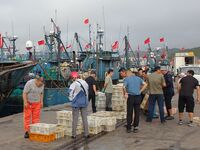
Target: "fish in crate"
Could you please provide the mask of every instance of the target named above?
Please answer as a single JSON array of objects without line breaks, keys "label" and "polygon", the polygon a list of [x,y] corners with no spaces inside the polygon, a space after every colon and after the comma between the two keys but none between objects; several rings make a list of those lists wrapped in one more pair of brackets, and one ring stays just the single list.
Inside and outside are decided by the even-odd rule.
[{"label": "fish in crate", "polygon": [[41,123],[38,123],[30,125],[30,133],[36,133],[45,135],[49,135],[54,133],[56,129],[57,124],[56,126],[56,124],[51,124]]}]

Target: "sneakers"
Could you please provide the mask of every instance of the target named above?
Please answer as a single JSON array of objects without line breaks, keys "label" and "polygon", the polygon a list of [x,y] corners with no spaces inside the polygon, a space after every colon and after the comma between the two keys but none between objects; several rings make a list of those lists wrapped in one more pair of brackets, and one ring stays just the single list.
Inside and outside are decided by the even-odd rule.
[{"label": "sneakers", "polygon": [[188,124],[189,127],[194,127],[194,125],[192,121],[191,120]]},{"label": "sneakers", "polygon": [[76,136],[71,136],[72,139],[76,139]]},{"label": "sneakers", "polygon": [[24,138],[29,138],[29,133],[27,132],[25,132]]},{"label": "sneakers", "polygon": [[165,119],[168,120],[173,120],[174,118],[174,116],[166,116]]},{"label": "sneakers", "polygon": [[183,125],[183,121],[181,120],[179,120],[178,124],[181,125]]},{"label": "sneakers", "polygon": [[160,117],[156,114],[154,114],[153,117],[153,119],[158,119]]},{"label": "sneakers", "polygon": [[131,129],[127,129],[127,133],[131,133]]},{"label": "sneakers", "polygon": [[88,135],[83,137],[86,139],[90,138],[90,135]]},{"label": "sneakers", "polygon": [[134,133],[138,133],[139,131],[139,127],[134,127],[133,131]]}]

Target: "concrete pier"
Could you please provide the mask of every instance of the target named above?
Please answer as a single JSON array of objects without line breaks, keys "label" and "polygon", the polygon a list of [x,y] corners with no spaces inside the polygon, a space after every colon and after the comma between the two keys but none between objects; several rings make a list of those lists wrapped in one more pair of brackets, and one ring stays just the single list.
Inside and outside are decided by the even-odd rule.
[{"label": "concrete pier", "polygon": [[[186,113],[185,116],[185,124],[181,126],[177,125],[178,119],[178,113],[177,113],[174,120],[167,121],[164,125],[160,123],[159,119],[155,119],[152,123],[145,123],[145,116],[141,114],[140,131],[137,133],[126,133],[126,130],[124,126],[121,126],[114,131],[101,136],[90,142],[85,142],[84,146],[78,149],[84,150],[147,150],[200,150],[200,127],[196,126],[192,127],[188,127],[187,124],[188,118]],[[73,140],[69,136],[55,141],[50,143],[45,143],[33,142],[28,139],[23,138],[24,134],[23,127],[23,113],[18,114],[3,118],[0,119],[0,132],[1,130],[0,139],[0,149],[5,150],[28,150],[26,149],[35,150],[50,150],[59,149]],[[56,123],[56,110],[70,109],[69,105],[59,105],[59,106],[43,109],[41,117],[41,122],[48,123]],[[195,116],[200,116],[200,105],[196,104],[195,112]],[[175,96],[173,102],[174,106],[177,106],[177,96]],[[73,149],[77,149],[76,145],[75,144]]]}]

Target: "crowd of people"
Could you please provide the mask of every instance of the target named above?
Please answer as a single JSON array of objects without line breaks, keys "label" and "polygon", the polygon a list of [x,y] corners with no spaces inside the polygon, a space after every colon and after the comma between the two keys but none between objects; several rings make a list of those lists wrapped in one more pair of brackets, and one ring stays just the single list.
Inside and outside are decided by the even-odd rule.
[{"label": "crowd of people", "polygon": [[[148,100],[146,101],[147,109],[147,115],[146,122],[152,122],[156,115],[156,101],[158,105],[160,121],[162,124],[166,124],[166,120],[173,120],[174,118],[172,111],[172,99],[175,93],[174,90],[174,82],[173,77],[170,71],[169,72],[165,66],[156,66],[151,74],[148,69],[139,68],[139,69],[134,68],[130,69],[120,68],[119,73],[120,77],[123,78],[123,82],[124,96],[127,100],[127,133],[131,133],[133,125],[133,132],[139,132],[139,125],[141,105],[148,94]],[[78,72],[71,72],[72,83],[69,88],[69,98],[72,102],[72,113],[73,117],[72,124],[72,138],[75,139],[76,137],[76,130],[78,121],[79,111],[81,112],[81,116],[83,121],[84,133],[85,138],[89,137],[87,117],[87,112],[88,102],[91,101],[93,114],[97,112],[96,105],[96,96],[98,95],[96,81],[96,71],[91,71],[89,76],[84,80],[80,78]],[[36,123],[40,121],[40,110],[43,105],[43,93],[44,89],[43,78],[37,75],[36,78],[31,80],[26,83],[23,94],[24,104],[24,125],[25,133],[24,137],[27,138],[29,137],[30,123]],[[182,77],[178,80],[177,89],[179,96],[178,100],[179,120],[178,124],[180,125],[184,124],[183,119],[183,113],[185,108],[188,113],[189,117],[189,121],[188,126],[193,126],[193,117],[195,102],[193,94],[196,89],[197,95],[197,102],[200,102],[200,94],[199,83],[197,79],[193,77],[195,71],[191,70],[188,70],[187,75]],[[105,111],[112,111],[112,103],[113,81],[112,83],[113,70],[109,69],[106,74],[102,92],[104,92],[106,97],[106,104]],[[168,115],[164,116],[164,106],[166,107],[167,114]],[[134,119],[133,116],[133,111],[134,113]]]},{"label": "crowd of people", "polygon": [[[131,71],[124,68],[119,69],[120,74],[124,79],[124,93],[125,97],[128,93],[127,106],[127,132],[130,133],[131,129],[131,125],[133,125],[133,132],[138,131],[139,125],[139,117],[140,113],[137,111],[140,111],[138,103],[138,101],[140,105],[147,93],[149,96],[147,102],[148,106],[146,122],[152,122],[156,111],[156,101],[158,105],[160,120],[162,124],[166,124],[166,120],[173,120],[174,118],[172,111],[172,99],[175,93],[173,78],[172,73],[168,70],[166,66],[156,66],[151,74],[148,74],[148,70],[143,70],[142,68],[136,69],[131,70],[132,74],[128,73]],[[200,97],[199,83],[197,79],[193,77],[195,71],[191,70],[188,70],[186,76],[182,76],[178,79],[177,90],[179,95],[178,100],[179,120],[178,124],[181,125],[183,124],[183,114],[185,107],[187,113],[188,111],[189,119],[188,126],[193,126],[193,116],[195,103],[193,94],[196,89],[197,102],[200,103]],[[164,116],[164,105],[167,112],[167,116]],[[134,120],[132,123],[133,107],[134,109]]]}]

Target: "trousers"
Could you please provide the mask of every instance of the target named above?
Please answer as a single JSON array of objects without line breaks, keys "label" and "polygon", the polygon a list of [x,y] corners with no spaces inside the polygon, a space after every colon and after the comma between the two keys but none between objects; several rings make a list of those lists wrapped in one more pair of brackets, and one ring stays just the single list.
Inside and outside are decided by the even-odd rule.
[{"label": "trousers", "polygon": [[78,122],[79,112],[80,109],[83,124],[84,130],[84,135],[87,136],[89,135],[88,127],[87,114],[87,107],[83,108],[72,108],[72,114],[73,118],[72,125],[72,136],[76,136],[76,130]]},{"label": "trousers", "polygon": [[30,124],[39,123],[40,121],[40,117],[41,103],[39,102],[32,103],[28,102],[27,107],[24,107],[24,128],[25,132],[28,132],[30,129]]}]

